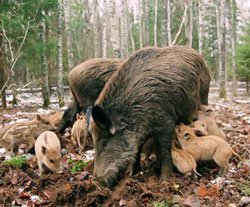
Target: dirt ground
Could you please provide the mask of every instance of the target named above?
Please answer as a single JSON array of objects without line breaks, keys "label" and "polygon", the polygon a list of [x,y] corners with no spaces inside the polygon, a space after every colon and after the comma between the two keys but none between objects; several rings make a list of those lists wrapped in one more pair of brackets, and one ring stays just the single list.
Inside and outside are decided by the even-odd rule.
[{"label": "dirt ground", "polygon": [[[250,206],[250,180],[249,173],[250,161],[249,157],[250,145],[250,103],[233,103],[218,102],[211,104],[217,114],[217,119],[223,130],[226,134],[227,140],[233,148],[241,157],[242,162],[233,157],[230,161],[230,170],[225,176],[221,177],[218,175],[219,169],[214,162],[203,162],[198,164],[198,172],[203,176],[196,178],[190,177],[186,177],[175,170],[172,178],[167,182],[159,183],[159,164],[153,159],[147,162],[142,162],[142,172],[130,178],[127,174],[113,191],[100,186],[92,179],[93,161],[88,162],[80,172],[72,172],[68,157],[73,157],[77,160],[83,159],[77,148],[72,145],[69,133],[60,136],[62,147],[65,148],[63,158],[64,172],[61,174],[50,174],[39,177],[35,157],[31,158],[21,169],[10,166],[4,163],[4,156],[0,156],[0,206],[96,206],[155,206],[159,207],[172,206],[188,206],[192,207],[207,206],[228,206],[232,207],[241,206]],[[2,124],[10,122],[14,117],[5,115],[15,114],[19,111],[26,112],[31,112],[37,109],[28,107],[22,108],[18,107],[5,112],[0,111],[0,120]],[[25,115],[21,115],[17,118],[30,118]]]}]

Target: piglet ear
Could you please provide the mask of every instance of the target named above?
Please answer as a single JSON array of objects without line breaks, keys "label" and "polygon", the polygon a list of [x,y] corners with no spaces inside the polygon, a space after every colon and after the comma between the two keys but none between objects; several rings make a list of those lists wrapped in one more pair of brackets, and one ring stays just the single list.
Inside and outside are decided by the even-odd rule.
[{"label": "piglet ear", "polygon": [[213,109],[211,108],[207,108],[205,112],[206,115],[208,115],[212,113],[213,111]]},{"label": "piglet ear", "polygon": [[76,119],[78,120],[80,117],[79,113],[76,114]]},{"label": "piglet ear", "polygon": [[47,150],[46,147],[42,146],[42,150],[41,151],[43,155],[45,155]]},{"label": "piglet ear", "polygon": [[176,134],[180,133],[180,129],[179,126],[176,126],[175,131]]},{"label": "piglet ear", "polygon": [[115,129],[112,122],[110,118],[100,106],[96,105],[95,105],[92,110],[92,117],[97,126],[101,128],[102,129],[107,130],[112,134],[116,133],[115,132]]},{"label": "piglet ear", "polygon": [[37,121],[41,121],[42,119],[41,115],[37,114],[36,115],[36,119]]}]

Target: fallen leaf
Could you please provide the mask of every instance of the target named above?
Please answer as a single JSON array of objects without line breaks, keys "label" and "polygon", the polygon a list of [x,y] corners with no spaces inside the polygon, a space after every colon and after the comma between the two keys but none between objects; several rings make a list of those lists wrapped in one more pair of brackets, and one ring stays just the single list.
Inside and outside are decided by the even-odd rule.
[{"label": "fallen leaf", "polygon": [[19,177],[16,173],[12,176],[11,182],[14,186],[15,185],[18,183],[18,179]]},{"label": "fallen leaf", "polygon": [[19,196],[19,198],[24,199],[30,199],[31,196],[29,192],[21,192]]},{"label": "fallen leaf", "polygon": [[81,173],[76,175],[75,177],[79,180],[83,180],[87,178],[90,174],[88,171],[85,171],[81,172]]},{"label": "fallen leaf", "polygon": [[193,207],[200,207],[201,205],[200,201],[197,197],[191,196],[190,196],[186,198],[183,204],[186,206]]},{"label": "fallen leaf", "polygon": [[250,203],[250,197],[243,196],[240,201],[240,204],[238,205],[243,206],[248,206]]},{"label": "fallen leaf", "polygon": [[48,189],[44,191],[43,194],[50,200],[54,200],[56,196],[57,192],[54,192],[56,191],[52,189]]},{"label": "fallen leaf", "polygon": [[121,199],[119,202],[119,206],[124,206],[128,203],[123,199]]},{"label": "fallen leaf", "polygon": [[198,191],[197,193],[199,197],[211,197],[215,198],[213,197],[218,197],[220,194],[219,189],[219,185],[216,184],[211,186],[212,187],[208,188],[202,183],[200,186],[199,188],[198,186]]},{"label": "fallen leaf", "polygon": [[72,189],[72,185],[68,183],[67,183],[63,185],[63,191],[68,192],[70,192]]}]

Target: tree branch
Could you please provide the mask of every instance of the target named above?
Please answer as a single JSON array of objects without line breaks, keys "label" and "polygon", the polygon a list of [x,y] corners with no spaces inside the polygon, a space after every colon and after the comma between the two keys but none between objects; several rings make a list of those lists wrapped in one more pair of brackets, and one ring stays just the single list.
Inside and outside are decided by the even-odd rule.
[{"label": "tree branch", "polygon": [[[36,15],[35,16],[33,19],[32,19],[28,21],[26,31],[25,29],[25,33],[21,43],[14,57],[12,49],[12,47],[9,39],[6,35],[3,23],[3,20],[2,23],[2,28],[4,37],[7,41],[8,42],[11,54],[11,59],[12,61],[10,65],[10,70],[12,74],[12,72],[14,67],[17,61],[17,60],[19,57],[21,49],[26,39],[28,32],[30,28],[30,23],[34,21],[35,21],[35,20]],[[3,90],[5,90],[6,87],[10,80],[10,77],[8,77],[5,83],[1,89],[0,92],[1,94]],[[38,10],[39,6],[40,8],[40,2],[36,10],[36,13],[37,15]]]},{"label": "tree branch", "polygon": [[185,21],[186,13],[187,15],[188,5],[186,5],[185,8],[181,23],[178,31],[175,37],[175,38],[171,44],[172,45],[174,45],[176,42],[180,34]]},{"label": "tree branch", "polygon": [[3,36],[6,40],[8,44],[10,52],[11,58],[12,63],[14,59],[13,49],[12,51],[12,46],[9,39],[6,34],[4,27],[3,20],[2,22],[2,26]]}]

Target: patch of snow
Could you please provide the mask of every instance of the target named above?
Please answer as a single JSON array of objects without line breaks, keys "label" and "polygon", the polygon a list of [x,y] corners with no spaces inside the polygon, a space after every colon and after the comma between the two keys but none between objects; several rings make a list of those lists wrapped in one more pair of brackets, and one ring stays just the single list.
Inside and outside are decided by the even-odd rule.
[{"label": "patch of snow", "polygon": [[67,157],[68,159],[77,160],[79,159],[79,156],[75,154],[69,153],[68,152]]},{"label": "patch of snow", "polygon": [[49,114],[50,112],[51,111],[44,109],[40,108],[36,111],[40,114]]},{"label": "patch of snow", "polygon": [[34,157],[34,155],[29,153],[28,153],[26,154],[25,155],[26,159],[29,160]]},{"label": "patch of snow", "polygon": [[18,190],[19,193],[22,193],[24,190],[24,188],[20,187]]},{"label": "patch of snow", "polygon": [[12,157],[10,155],[6,154],[5,159],[6,160],[10,160]]},{"label": "patch of snow", "polygon": [[66,106],[64,106],[60,108],[62,109],[60,110],[65,110],[69,107]]},{"label": "patch of snow", "polygon": [[18,151],[18,155],[19,154],[23,155],[25,153],[24,149],[20,149],[19,147]]},{"label": "patch of snow", "polygon": [[64,147],[62,150],[61,148],[61,153],[62,155],[66,155],[67,153],[67,151]]},{"label": "patch of snow", "polygon": [[41,201],[41,198],[40,197],[36,195],[33,195],[32,194],[31,199],[33,202],[40,201]]},{"label": "patch of snow", "polygon": [[226,123],[222,123],[223,126],[225,131],[227,132],[232,130],[233,129],[231,125]]},{"label": "patch of snow", "polygon": [[246,99],[244,100],[236,99],[235,102],[245,104],[250,103],[250,100]]},{"label": "patch of snow", "polygon": [[16,121],[12,121],[7,124],[10,125],[16,123]]},{"label": "patch of snow", "polygon": [[248,206],[250,203],[250,197],[244,196],[242,198],[241,196],[240,204],[238,205],[243,206]]},{"label": "patch of snow", "polygon": [[235,169],[230,169],[229,172],[232,173],[237,173],[237,170]]},{"label": "patch of snow", "polygon": [[4,114],[3,117],[8,118],[13,118],[15,116],[11,114]]},{"label": "patch of snow", "polygon": [[245,120],[249,125],[250,123],[250,116],[244,116],[242,119]]},{"label": "patch of snow", "polygon": [[95,154],[94,150],[87,150],[84,154],[84,161],[86,161],[86,162],[94,159],[94,152]]},{"label": "patch of snow", "polygon": [[230,183],[231,182],[227,180],[223,177],[218,177],[215,179],[210,181],[212,185],[213,184],[219,184],[220,185],[226,182],[226,183]]},{"label": "patch of snow", "polygon": [[6,153],[6,152],[5,148],[0,148],[0,153],[1,155]]},{"label": "patch of snow", "polygon": [[24,119],[17,119],[16,122],[23,122],[30,121],[30,119],[22,118]]}]

